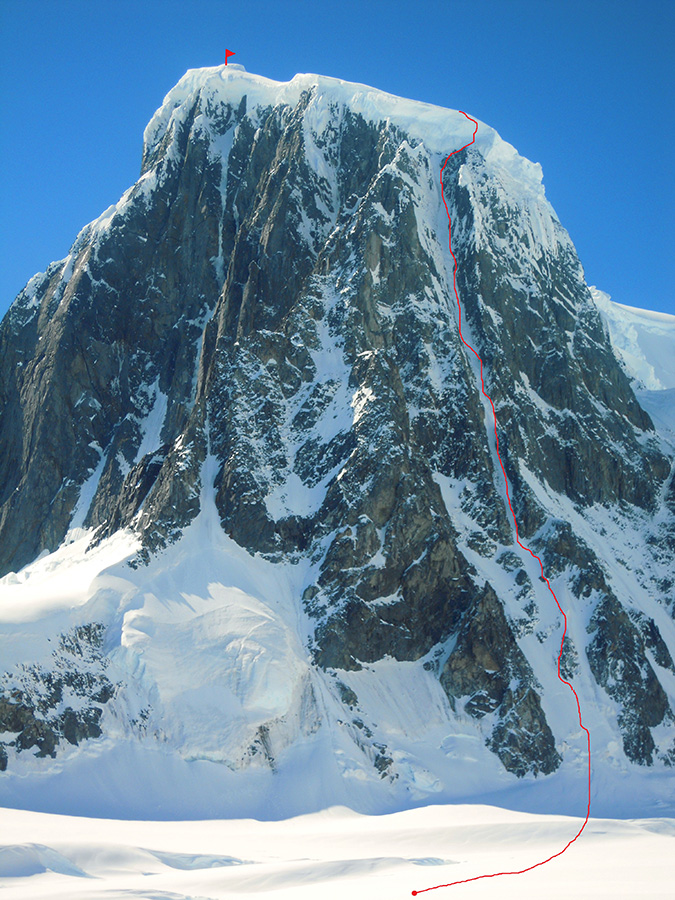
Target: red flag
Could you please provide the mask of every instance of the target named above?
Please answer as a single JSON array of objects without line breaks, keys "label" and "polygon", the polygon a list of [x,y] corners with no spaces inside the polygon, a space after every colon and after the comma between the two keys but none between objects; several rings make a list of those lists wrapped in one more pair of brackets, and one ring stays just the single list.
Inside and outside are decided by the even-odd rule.
[{"label": "red flag", "polygon": [[228,63],[228,58],[233,55],[235,55],[234,51],[229,51],[231,50],[226,49],[225,54],[225,65],[229,64]]}]

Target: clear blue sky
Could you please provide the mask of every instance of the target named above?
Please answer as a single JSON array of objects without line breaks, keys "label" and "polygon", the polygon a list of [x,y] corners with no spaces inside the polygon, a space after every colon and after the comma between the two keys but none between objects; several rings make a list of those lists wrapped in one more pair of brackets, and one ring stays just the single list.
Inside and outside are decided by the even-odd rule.
[{"label": "clear blue sky", "polygon": [[372,85],[397,94],[465,111],[492,125],[525,156],[542,164],[547,194],[576,245],[589,280],[623,303],[675,313],[673,146],[675,4],[673,0],[421,0],[325,3],[295,0],[0,0],[0,315],[31,275],[65,256],[79,229],[115,201],[138,176],[143,128],[167,92],[188,68],[221,64],[226,46],[249,71],[285,81],[298,72],[316,72]]}]

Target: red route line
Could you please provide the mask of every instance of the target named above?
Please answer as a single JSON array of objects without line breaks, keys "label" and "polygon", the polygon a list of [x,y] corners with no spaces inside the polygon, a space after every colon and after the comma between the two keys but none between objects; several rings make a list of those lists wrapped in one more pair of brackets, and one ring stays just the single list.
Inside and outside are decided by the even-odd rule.
[{"label": "red route line", "polygon": [[591,797],[591,762],[590,731],[583,725],[579,697],[571,683],[562,678],[560,671],[560,664],[564,640],[567,629],[567,617],[544,573],[543,565],[540,558],[519,540],[517,520],[512,506],[507,475],[500,455],[496,413],[493,401],[485,390],[482,359],[476,351],[463,337],[461,325],[461,306],[456,283],[457,261],[452,248],[451,231],[452,223],[444,193],[443,172],[450,157],[474,144],[478,127],[478,122],[462,111],[459,112],[475,125],[472,139],[469,143],[449,154],[440,170],[440,178],[441,194],[449,222],[449,249],[454,262],[453,277],[453,288],[457,302],[459,335],[462,342],[480,362],[480,377],[482,394],[489,402],[493,413],[495,438],[497,454],[503,475],[508,505],[513,519],[517,544],[539,562],[542,578],[545,582],[564,620],[564,628],[557,663],[558,679],[569,687],[575,699],[579,717],[579,725],[587,735],[588,755],[588,800],[585,820],[573,838],[558,852],[541,861],[520,870],[499,872],[481,875],[411,892],[413,896],[438,889],[505,875],[520,875],[542,866],[563,854],[579,837],[589,821]]}]

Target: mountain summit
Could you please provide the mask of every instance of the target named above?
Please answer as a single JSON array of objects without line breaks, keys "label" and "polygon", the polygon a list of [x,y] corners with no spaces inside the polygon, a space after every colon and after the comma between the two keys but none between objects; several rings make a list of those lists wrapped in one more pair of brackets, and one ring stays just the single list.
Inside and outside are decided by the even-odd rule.
[{"label": "mountain summit", "polygon": [[[472,137],[464,115],[331,78],[304,74],[279,84],[232,65],[189,71],[169,93],[145,130],[140,178],[121,199],[79,234],[68,257],[30,280],[9,311],[0,329],[0,638],[4,671],[0,688],[0,802],[123,814],[281,815],[339,802],[370,811],[435,800],[504,796],[528,782],[533,797],[556,791],[565,810],[584,812],[585,742],[573,700],[555,673],[563,623],[533,560],[516,545],[494,443],[494,426],[473,359],[460,341],[439,172],[445,157]],[[642,803],[663,793],[663,774],[675,761],[673,582],[675,535],[672,435],[654,426],[615,350],[570,238],[544,196],[540,170],[481,122],[474,145],[449,159],[444,173],[465,334],[482,356],[521,538],[538,554],[570,621],[561,671],[575,686],[593,739],[595,778],[608,789],[596,812],[632,809],[623,775],[640,779]]]}]

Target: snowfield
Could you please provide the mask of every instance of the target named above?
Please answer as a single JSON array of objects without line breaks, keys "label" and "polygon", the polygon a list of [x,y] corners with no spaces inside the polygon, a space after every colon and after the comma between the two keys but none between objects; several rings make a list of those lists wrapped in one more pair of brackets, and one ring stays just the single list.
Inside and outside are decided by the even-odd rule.
[{"label": "snowfield", "polygon": [[[77,818],[4,810],[0,822],[0,889],[5,900],[78,900],[145,898],[149,900],[211,900],[264,897],[286,900],[319,897],[323,900],[394,900],[411,896],[411,892],[476,875],[529,866],[565,843],[578,827],[580,821],[558,816],[535,816],[484,806],[435,806],[373,818],[339,807],[280,822],[251,821],[143,822]],[[423,896],[469,898],[580,898],[668,898],[672,896],[672,860],[675,849],[675,819],[621,821],[592,819],[582,838],[565,855],[532,872],[447,888]]]}]

